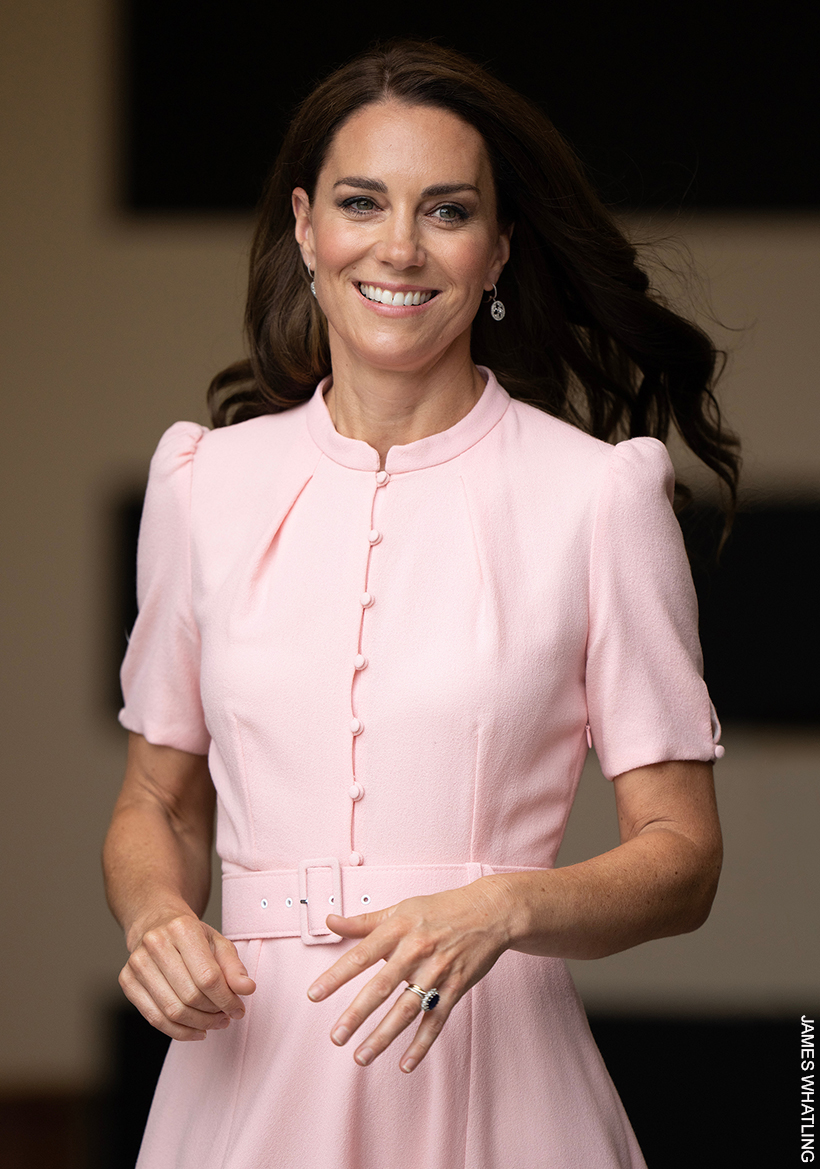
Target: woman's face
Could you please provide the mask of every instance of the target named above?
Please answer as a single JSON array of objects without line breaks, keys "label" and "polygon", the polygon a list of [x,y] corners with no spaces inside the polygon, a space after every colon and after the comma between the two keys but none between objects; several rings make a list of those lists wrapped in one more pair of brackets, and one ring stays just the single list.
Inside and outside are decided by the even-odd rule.
[{"label": "woman's face", "polygon": [[328,320],[332,364],[398,371],[420,371],[438,362],[449,351],[469,357],[470,327],[484,295],[497,281],[509,254],[509,230],[498,229],[493,175],[483,138],[474,128],[447,110],[389,102],[364,106],[338,130],[319,175],[312,204],[302,187],[292,192],[297,236],[305,262],[313,269],[318,301]]}]

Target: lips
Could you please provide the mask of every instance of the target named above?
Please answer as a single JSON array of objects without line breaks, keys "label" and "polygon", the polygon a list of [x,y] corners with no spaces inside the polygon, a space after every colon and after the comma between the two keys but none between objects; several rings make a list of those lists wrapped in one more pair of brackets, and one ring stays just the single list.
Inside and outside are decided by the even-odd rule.
[{"label": "lips", "polygon": [[377,285],[359,283],[358,288],[363,297],[374,302],[393,307],[400,307],[417,306],[426,303],[437,294],[435,290],[413,290],[393,292],[388,289],[384,289]]}]

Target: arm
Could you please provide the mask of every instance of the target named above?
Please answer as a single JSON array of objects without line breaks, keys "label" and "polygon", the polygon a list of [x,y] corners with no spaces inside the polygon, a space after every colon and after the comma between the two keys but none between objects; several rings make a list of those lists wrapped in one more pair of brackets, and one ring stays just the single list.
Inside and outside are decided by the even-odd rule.
[{"label": "arm", "polygon": [[575,865],[537,873],[506,874],[485,878],[496,888],[510,931],[509,948],[528,953],[571,958],[596,958],[628,949],[645,941],[696,930],[708,916],[717,887],[722,857],[722,843],[710,763],[670,762],[639,768],[614,778],[621,844],[610,852]]},{"label": "arm", "polygon": [[[544,956],[589,958],[614,953],[648,940],[696,929],[706,918],[716,889],[722,850],[710,765],[697,762],[670,762],[639,768],[615,778],[615,788],[622,843],[606,854],[563,869],[487,876],[462,889],[409,900],[383,911],[351,918],[328,917],[328,925],[343,936],[362,939],[317,980],[307,993],[319,1001],[382,958],[385,963],[341,1016],[331,1035],[341,1045],[405,980],[440,989],[440,1004],[424,1017],[400,1064],[410,1072],[428,1051],[456,1002],[489,971],[506,948]],[[391,1010],[354,1054],[365,1065],[382,1052],[419,1013],[419,999],[414,995],[400,994]]]},{"label": "arm", "polygon": [[149,743],[143,736],[131,733],[125,780],[104,846],[103,861],[109,905],[125,931],[130,957],[119,977],[123,991],[153,1025],[175,1039],[203,1039],[208,1029],[222,1028],[245,1012],[239,994],[250,994],[255,988],[230,941],[198,919],[208,900],[215,796],[205,757]]}]

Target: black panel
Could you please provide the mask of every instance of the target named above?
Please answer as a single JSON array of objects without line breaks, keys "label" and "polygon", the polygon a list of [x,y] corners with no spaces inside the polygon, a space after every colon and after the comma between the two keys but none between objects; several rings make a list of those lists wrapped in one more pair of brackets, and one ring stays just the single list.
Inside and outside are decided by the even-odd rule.
[{"label": "black panel", "polygon": [[591,1029],[631,1121],[649,1169],[729,1169],[736,1166],[772,1168],[800,1164],[800,1023],[797,1013],[791,1018],[644,1018],[590,1017]]},{"label": "black panel", "polygon": [[128,1003],[113,1010],[108,1019],[108,1033],[110,1073],[108,1082],[104,1087],[99,1131],[100,1169],[134,1169],[155,1088],[170,1042],[169,1038],[154,1028]]},{"label": "black panel", "polygon": [[721,719],[811,724],[820,721],[820,608],[818,604],[817,567],[820,544],[820,509],[815,505],[773,504],[739,512],[731,535],[717,564],[712,556],[723,520],[716,511],[694,508],[681,514],[682,527],[687,535],[700,608],[700,628],[706,680]]},{"label": "black panel", "polygon": [[138,492],[116,500],[111,512],[113,521],[110,541],[111,557],[109,572],[113,595],[109,610],[112,615],[111,635],[108,641],[110,648],[110,672],[107,678],[110,704],[117,713],[124,702],[119,679],[119,671],[127,646],[129,636],[137,615],[137,549],[144,493]]},{"label": "black panel", "polygon": [[820,164],[817,146],[817,6],[806,3],[741,5],[697,0],[660,5],[641,0],[622,6],[595,1],[512,9],[484,0],[465,5],[404,6],[284,5],[258,0],[123,0],[123,202],[134,210],[246,211],[254,206],[292,108],[328,70],[378,38],[401,34],[434,37],[483,61],[502,78],[540,102],[583,157],[607,199],[623,206],[792,209],[816,207],[820,198]]}]

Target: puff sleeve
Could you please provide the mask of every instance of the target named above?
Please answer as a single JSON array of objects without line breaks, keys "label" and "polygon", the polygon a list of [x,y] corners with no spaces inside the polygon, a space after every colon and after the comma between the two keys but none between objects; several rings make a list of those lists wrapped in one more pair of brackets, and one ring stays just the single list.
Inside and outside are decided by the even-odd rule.
[{"label": "puff sleeve", "polygon": [[210,741],[200,698],[200,637],[192,611],[190,528],[191,490],[195,453],[206,429],[191,422],[177,422],[164,434],[152,459],[140,530],[137,563],[138,614],[120,673],[125,705],[119,717],[123,726],[146,737],[152,744],[169,746],[195,754],[207,754]]},{"label": "puff sleeve", "polygon": [[665,446],[654,438],[639,438],[619,443],[612,451],[602,485],[593,533],[590,566],[590,608],[586,671],[587,701],[591,733],[604,775],[610,778],[637,767],[669,760],[713,760],[724,752],[715,746],[720,729],[703,680],[696,597],[680,528],[672,508],[674,473]]}]

